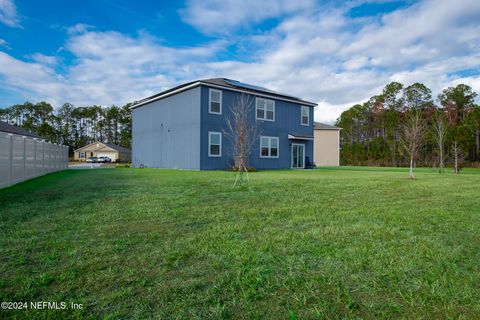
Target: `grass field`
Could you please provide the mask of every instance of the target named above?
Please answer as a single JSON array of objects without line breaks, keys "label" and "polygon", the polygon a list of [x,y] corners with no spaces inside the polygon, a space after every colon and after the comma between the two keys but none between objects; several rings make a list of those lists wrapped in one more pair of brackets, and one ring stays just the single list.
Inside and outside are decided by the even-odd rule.
[{"label": "grass field", "polygon": [[234,173],[175,171],[148,169],[109,169],[65,171],[34,179],[0,191],[0,301],[53,301],[83,304],[82,310],[56,310],[0,311],[3,318],[106,318],[225,319],[386,318],[467,319],[480,317],[480,170],[467,170],[461,175],[440,175],[430,169],[417,169],[417,181],[409,181],[407,169],[365,168],[341,168],[310,171],[275,171],[251,173],[255,193],[231,188]]}]

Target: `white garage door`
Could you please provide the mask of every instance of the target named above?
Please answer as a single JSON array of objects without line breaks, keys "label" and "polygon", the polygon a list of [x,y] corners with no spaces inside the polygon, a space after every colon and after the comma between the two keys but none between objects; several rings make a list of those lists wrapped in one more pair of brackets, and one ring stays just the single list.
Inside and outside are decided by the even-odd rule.
[{"label": "white garage door", "polygon": [[97,153],[97,157],[109,157],[112,161],[116,161],[116,154],[114,153]]}]

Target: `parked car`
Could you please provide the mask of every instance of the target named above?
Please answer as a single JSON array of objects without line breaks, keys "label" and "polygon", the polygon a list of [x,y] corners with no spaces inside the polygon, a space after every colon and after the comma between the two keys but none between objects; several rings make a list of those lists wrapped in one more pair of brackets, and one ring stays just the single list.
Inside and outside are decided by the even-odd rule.
[{"label": "parked car", "polygon": [[87,158],[86,162],[89,163],[96,163],[98,162],[98,158],[96,157],[91,157]]},{"label": "parked car", "polygon": [[97,161],[99,162],[106,163],[110,163],[112,162],[111,158],[104,156],[106,157],[98,157]]}]

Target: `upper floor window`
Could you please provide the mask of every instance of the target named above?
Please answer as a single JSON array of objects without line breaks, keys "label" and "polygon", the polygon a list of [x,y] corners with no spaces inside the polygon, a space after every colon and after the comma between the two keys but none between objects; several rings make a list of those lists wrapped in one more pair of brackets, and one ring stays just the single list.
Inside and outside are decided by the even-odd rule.
[{"label": "upper floor window", "polygon": [[309,124],[309,107],[305,106],[301,106],[301,124],[305,126],[308,126]]},{"label": "upper floor window", "polygon": [[261,136],[260,139],[260,157],[263,158],[278,158],[279,156],[279,138],[275,137]]},{"label": "upper floor window", "polygon": [[209,136],[208,145],[209,145],[208,154],[209,157],[221,157],[222,141],[222,133],[220,132],[209,132]]},{"label": "upper floor window", "polygon": [[257,98],[256,101],[256,119],[261,120],[274,121],[275,119],[275,104],[273,100],[270,100],[262,98]]},{"label": "upper floor window", "polygon": [[214,89],[209,89],[209,113],[214,114],[221,114],[222,112],[222,91]]}]

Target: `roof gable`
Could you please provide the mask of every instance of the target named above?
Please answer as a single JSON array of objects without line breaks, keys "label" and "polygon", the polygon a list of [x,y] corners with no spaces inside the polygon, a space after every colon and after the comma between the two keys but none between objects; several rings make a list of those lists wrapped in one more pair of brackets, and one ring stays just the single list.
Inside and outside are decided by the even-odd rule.
[{"label": "roof gable", "polygon": [[[125,152],[130,152],[130,150],[128,149],[114,144],[95,141],[95,142],[89,144],[75,150],[75,152],[83,151],[91,147],[92,147],[92,151],[94,151],[108,149],[112,151]],[[98,146],[95,145],[99,144],[98,145]]]},{"label": "roof gable", "polygon": [[223,78],[214,78],[210,79],[206,79],[189,82],[172,88],[138,101],[131,108],[136,108],[149,103],[193,88],[202,85],[208,86],[240,92],[281,100],[312,106],[317,106],[317,104],[312,102],[307,101],[288,95],[257,86],[244,83],[234,80]]},{"label": "roof gable", "polygon": [[[98,141],[91,143],[79,148],[75,150],[75,152],[80,151],[82,151],[89,148],[90,147],[94,147],[91,149],[95,150],[101,147],[103,147],[105,146],[104,143],[100,142],[96,142]],[[96,146],[94,145],[99,144],[99,146]]]}]

